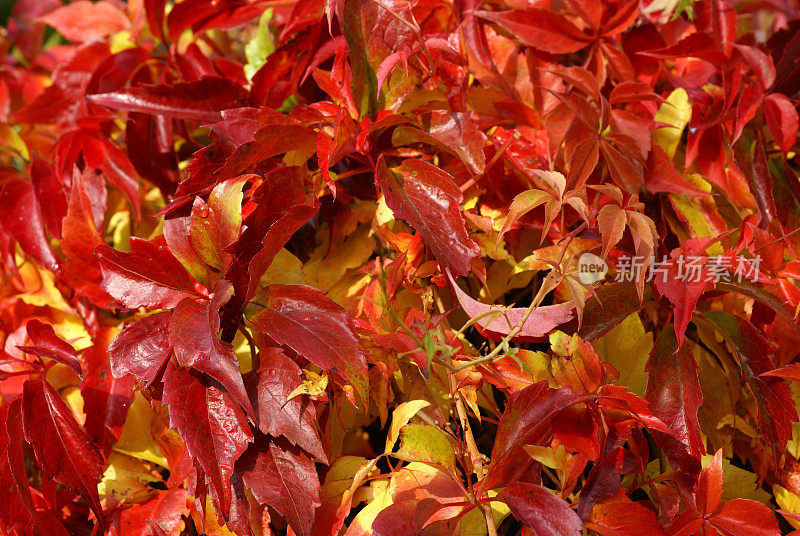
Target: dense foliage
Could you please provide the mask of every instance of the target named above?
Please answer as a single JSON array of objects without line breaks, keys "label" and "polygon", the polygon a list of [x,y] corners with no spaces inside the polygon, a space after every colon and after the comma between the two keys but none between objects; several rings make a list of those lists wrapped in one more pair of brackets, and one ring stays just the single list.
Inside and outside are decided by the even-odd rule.
[{"label": "dense foliage", "polygon": [[797,100],[800,92],[800,4],[795,0],[184,0],[18,1],[0,35],[0,338],[0,535],[311,535],[772,536],[800,528],[800,287],[800,197]]}]

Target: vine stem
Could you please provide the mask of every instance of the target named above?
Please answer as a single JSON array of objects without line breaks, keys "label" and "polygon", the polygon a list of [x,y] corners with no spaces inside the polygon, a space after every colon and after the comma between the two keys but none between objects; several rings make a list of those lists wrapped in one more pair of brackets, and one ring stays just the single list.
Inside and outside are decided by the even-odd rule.
[{"label": "vine stem", "polygon": [[[483,456],[479,451],[472,432],[468,419],[462,395],[458,389],[455,373],[451,372],[449,375],[449,384],[450,390],[455,401],[456,410],[460,425],[463,431],[466,444],[469,453],[472,472],[475,474],[479,483],[484,477],[483,471],[484,463]],[[473,491],[469,491],[473,499],[483,511],[487,527],[488,536],[497,536],[497,530],[495,525],[490,503],[483,503],[476,498]]]}]

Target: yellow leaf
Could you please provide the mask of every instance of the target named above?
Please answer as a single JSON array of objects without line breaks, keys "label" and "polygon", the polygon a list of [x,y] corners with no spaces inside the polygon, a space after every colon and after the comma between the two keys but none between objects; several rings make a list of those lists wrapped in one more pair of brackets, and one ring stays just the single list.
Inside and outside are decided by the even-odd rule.
[{"label": "yellow leaf", "polygon": [[345,235],[346,229],[336,233],[331,238],[329,233],[325,233],[327,240],[323,240],[305,264],[303,270],[312,285],[318,288],[327,290],[333,287],[345,274],[348,270],[360,267],[371,257],[376,245],[375,239],[371,236],[371,226],[368,222],[358,226],[350,232]]},{"label": "yellow leaf", "polygon": [[132,403],[127,414],[120,437],[114,447],[115,451],[143,460],[155,463],[163,467],[168,467],[168,463],[155,441],[152,431],[153,418],[157,418],[149,403],[140,393],[136,392]]},{"label": "yellow leaf", "polygon": [[592,343],[595,349],[602,360],[614,366],[619,373],[619,379],[614,383],[627,387],[629,391],[643,397],[647,381],[647,374],[644,369],[653,346],[653,333],[646,333],[638,313],[633,313],[607,333]]},{"label": "yellow leaf", "polygon": [[384,479],[372,481],[368,489],[368,504],[358,512],[345,533],[345,536],[363,536],[373,534],[372,529],[372,525],[380,512],[393,503],[391,495],[388,491],[388,487],[389,481]]},{"label": "yellow leaf", "polygon": [[430,402],[423,400],[414,400],[402,403],[397,406],[392,413],[392,421],[389,432],[387,436],[386,443],[385,452],[389,453],[392,451],[400,433],[400,429],[407,424],[412,417],[419,411],[424,408],[430,406]]},{"label": "yellow leaf", "polygon": [[327,387],[328,383],[328,377],[326,371],[319,374],[311,370],[303,369],[303,373],[305,377],[301,384],[290,393],[287,397],[287,401],[299,395],[304,394],[311,396],[317,396],[323,393]]},{"label": "yellow leaf", "polygon": [[[781,509],[793,513],[800,514],[800,497],[792,492],[775,483],[772,488],[776,501]],[[786,518],[793,528],[800,530],[800,521],[789,518]]]},{"label": "yellow leaf", "polygon": [[283,247],[275,257],[269,267],[260,279],[261,286],[266,286],[272,284],[302,284],[306,282],[303,273],[302,262],[294,255]]},{"label": "yellow leaf", "polygon": [[[728,230],[728,225],[718,212],[716,202],[712,196],[692,196],[670,193],[668,195],[678,217],[686,227],[692,237],[708,237],[717,236]],[[685,176],[693,185],[707,192],[711,192],[711,185],[698,174],[694,173]],[[723,255],[724,249],[720,243],[714,243],[707,250],[710,255]]]},{"label": "yellow leaf", "polygon": [[454,448],[445,434],[434,426],[410,423],[402,428],[400,438],[400,446],[396,455],[407,460],[436,463],[455,470],[455,461]]},{"label": "yellow leaf", "polygon": [[367,459],[359,456],[342,456],[335,461],[326,475],[324,483],[321,487],[320,492],[320,500],[324,503],[329,500],[342,495],[350,488],[353,483],[355,476],[361,468],[367,465]]},{"label": "yellow leaf", "polygon": [[64,311],[71,311],[72,309],[66,302],[61,294],[56,288],[54,284],[55,278],[54,274],[44,269],[38,269],[34,263],[17,261],[19,276],[19,282],[16,278],[12,280],[19,293],[17,297],[27,304],[35,306],[49,306],[52,308]]},{"label": "yellow leaf", "polygon": [[130,211],[120,211],[114,213],[110,218],[107,227],[109,232],[113,238],[113,248],[120,251],[130,251]]},{"label": "yellow leaf", "polygon": [[666,103],[662,104],[654,119],[656,123],[663,123],[671,126],[654,129],[652,136],[653,143],[659,146],[663,149],[671,160],[674,156],[684,129],[691,118],[691,108],[687,92],[682,88],[676,88],[669,96]]},{"label": "yellow leaf", "polygon": [[153,475],[150,464],[140,459],[116,452],[112,452],[109,457],[107,466],[98,487],[99,496],[105,507],[115,506],[123,502],[129,503],[142,501],[148,499],[151,489],[148,485],[160,479]]},{"label": "yellow leaf", "polygon": [[[474,507],[461,517],[460,522],[460,536],[484,536],[488,533],[487,529],[485,515],[479,508]],[[510,510],[506,503],[501,501],[493,500],[490,504],[495,527],[499,526],[502,521],[510,514]],[[486,494],[491,498],[495,498],[498,494],[495,490],[490,490]]]},{"label": "yellow leaf", "polygon": [[[730,463],[728,459],[723,458],[722,466],[723,472],[723,488],[722,501],[725,501],[737,498],[749,499],[763,503],[768,504],[771,498],[770,494],[758,486],[757,480],[757,476],[753,473],[741,468],[735,466]],[[705,468],[714,457],[711,455],[706,455],[702,457],[702,464]]]},{"label": "yellow leaf", "polygon": [[232,532],[224,525],[224,521],[218,518],[216,514],[210,497],[206,497],[204,532],[206,536],[236,536],[236,534]]}]

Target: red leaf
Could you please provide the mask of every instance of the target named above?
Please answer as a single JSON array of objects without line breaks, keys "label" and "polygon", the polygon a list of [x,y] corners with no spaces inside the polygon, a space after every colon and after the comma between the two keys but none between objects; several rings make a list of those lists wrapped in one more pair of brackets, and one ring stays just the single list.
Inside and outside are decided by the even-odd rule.
[{"label": "red leaf", "polygon": [[0,504],[5,505],[0,511],[0,525],[13,535],[15,530],[19,534],[24,534],[24,530],[41,530],[40,521],[31,493],[31,488],[25,468],[25,459],[23,445],[23,433],[21,408],[22,400],[19,396],[0,405]]},{"label": "red leaf", "polygon": [[178,179],[178,171],[177,160],[173,145],[173,129],[172,120],[163,116],[129,112],[125,130],[125,141],[128,158],[142,178],[154,184],[164,193],[165,197],[174,193]]},{"label": "red leaf", "polygon": [[130,237],[131,252],[120,252],[104,244],[95,249],[102,271],[102,288],[123,306],[133,309],[141,307],[154,308],[173,308],[183,299],[197,296],[192,281],[183,267],[167,249],[142,239]]},{"label": "red leaf", "polygon": [[505,472],[513,471],[522,466],[521,460],[527,460],[520,447],[526,444],[537,444],[547,436],[551,419],[561,411],[573,405],[593,398],[592,394],[576,393],[567,388],[555,389],[549,388],[545,380],[511,394],[498,426],[491,456],[491,464],[487,476],[481,484],[488,489],[495,483],[507,482]]},{"label": "red leaf", "polygon": [[299,366],[279,348],[269,348],[260,353],[259,359],[261,366],[257,372],[246,375],[245,382],[251,397],[259,429],[264,433],[274,437],[284,437],[316,458],[323,461],[327,461],[315,423],[316,419],[316,412],[313,404],[299,397],[286,399],[301,382],[301,372]]},{"label": "red leaf", "polygon": [[661,147],[654,144],[651,148],[648,158],[644,175],[645,184],[645,188],[652,193],[675,193],[693,196],[707,196],[711,194],[698,188],[688,181],[684,176],[680,174]]},{"label": "red leaf", "polygon": [[[683,247],[673,250],[670,259],[659,267],[663,272],[654,275],[656,289],[662,295],[668,298],[674,309],[674,325],[678,346],[683,344],[685,337],[685,331],[691,318],[697,302],[704,292],[714,289],[715,285],[704,266],[708,258],[697,256],[711,243],[717,238],[693,238],[685,241]],[[682,267],[681,262],[688,264],[692,257],[698,260],[696,264],[700,269],[690,271]]]},{"label": "red leaf", "polygon": [[616,496],[622,500],[613,499],[595,504],[586,523],[587,528],[603,536],[656,536],[663,535],[664,531],[653,511],[640,504],[627,499],[622,493]]},{"label": "red leaf", "polygon": [[164,24],[166,0],[144,0],[144,6],[150,32],[164,42]]},{"label": "red leaf", "polygon": [[782,378],[795,381],[800,382],[800,363],[793,363],[780,368],[759,374],[763,377],[765,376]]},{"label": "red leaf", "polygon": [[78,295],[86,297],[95,305],[103,307],[112,302],[112,298],[100,288],[102,273],[98,262],[93,253],[94,248],[105,244],[96,227],[89,193],[93,186],[90,182],[97,177],[91,172],[84,175],[74,168],[68,212],[62,223],[62,233],[63,239],[61,245],[65,255],[64,278],[75,290]]},{"label": "red leaf", "polygon": [[515,37],[524,44],[546,52],[557,54],[566,54],[578,51],[587,46],[591,42],[591,38],[582,32],[571,22],[561,15],[550,10],[537,8],[529,8],[524,10],[514,10],[497,12],[481,11],[476,12],[477,16],[496,23]]},{"label": "red leaf", "polygon": [[100,504],[97,486],[103,473],[103,460],[97,448],[93,446],[74,418],[71,411],[52,386],[42,379],[28,380],[24,385],[22,408],[25,437],[33,450],[40,469],[46,478],[50,478],[74,490],[86,499],[100,524],[103,522],[103,511]]},{"label": "red leaf", "polygon": [[49,245],[45,232],[44,225],[32,185],[16,178],[6,182],[0,191],[0,229],[13,238],[19,245],[22,250],[40,265],[55,273],[59,271],[59,262]]},{"label": "red leaf", "polygon": [[398,141],[398,134],[404,131],[410,133],[412,138],[416,137],[426,143],[437,146],[457,155],[474,175],[484,173],[485,161],[484,146],[486,142],[486,135],[476,127],[474,119],[471,114],[458,113],[441,110],[437,110],[423,115],[421,119],[424,131],[402,127],[396,130],[392,140]]},{"label": "red leaf", "polygon": [[227,517],[231,501],[230,480],[235,462],[253,439],[246,417],[229,395],[214,384],[187,369],[180,368],[170,362],[164,373],[164,387],[163,400],[169,406],[170,426],[178,430],[190,454],[202,467],[212,488],[220,500],[222,511],[218,514]]},{"label": "red leaf", "polygon": [[[519,324],[527,313],[527,307],[514,307],[507,309],[500,306],[483,304],[472,298],[459,288],[456,282],[448,272],[448,276],[459,303],[467,315],[471,318],[482,317],[475,322],[476,324],[487,331],[489,335],[500,338],[509,334],[513,328]],[[573,317],[574,303],[566,302],[561,304],[546,306],[540,306],[533,310],[525,322],[521,331],[517,334],[517,338],[527,338],[532,339],[544,337],[558,326],[570,321]],[[485,315],[494,311],[499,314],[493,315]]]},{"label": "red leaf", "polygon": [[197,81],[178,83],[170,86],[164,85],[143,85],[109,93],[91,95],[87,96],[94,104],[117,110],[146,113],[179,119],[210,123],[218,121],[222,118],[221,111],[243,106],[247,99],[247,92],[240,86],[234,82],[225,78],[207,77]]},{"label": "red leaf", "polygon": [[53,167],[41,158],[34,157],[31,166],[31,181],[36,199],[47,230],[52,235],[60,240],[62,236],[62,220],[66,216],[68,208],[68,199],[64,187],[55,175]]},{"label": "red leaf", "polygon": [[365,354],[360,345],[352,317],[338,305],[325,296],[322,291],[303,285],[270,285],[263,300],[266,307],[249,319],[256,328],[279,344],[284,345],[324,370],[330,371],[351,384],[362,397],[367,392],[366,365]]},{"label": "red leaf", "polygon": [[736,39],[737,28],[736,19],[736,12],[734,7],[725,0],[703,0],[695,4],[697,20],[695,24],[700,32],[704,32],[710,35],[714,40],[722,49],[727,57],[731,56]]},{"label": "red leaf", "polygon": [[667,326],[658,336],[646,368],[648,372],[648,380],[645,398],[649,401],[652,412],[664,422],[674,434],[674,438],[656,433],[656,437],[664,446],[666,454],[686,471],[696,473],[700,468],[697,460],[706,452],[701,435],[698,413],[703,397],[697,374],[697,367],[691,351],[685,346],[678,346],[677,339],[671,326]]},{"label": "red leaf", "polygon": [[133,398],[133,378],[115,378],[111,372],[110,358],[107,349],[111,340],[112,328],[104,327],[94,338],[94,345],[83,352],[82,357],[87,371],[81,382],[81,389],[86,417],[85,429],[87,434],[94,444],[99,446],[103,453],[107,454],[119,438],[127,413],[128,408]]},{"label": "red leaf", "polygon": [[139,184],[134,167],[124,152],[111,142],[90,138],[84,147],[83,153],[87,163],[90,167],[102,170],[113,185],[117,187],[126,197],[132,206],[137,220],[141,218],[141,205],[139,197]]},{"label": "red leaf", "polygon": [[640,55],[663,59],[691,57],[702,59],[710,63],[720,65],[725,63],[726,58],[722,51],[719,50],[718,43],[712,37],[704,33],[693,33],[682,39],[672,46],[660,49],[643,51],[638,52]]},{"label": "red leaf", "polygon": [[237,473],[241,474],[244,482],[251,491],[257,502],[262,505],[268,505],[273,508],[286,519],[292,529],[298,534],[305,536],[310,534],[316,508],[320,505],[319,498],[320,483],[314,464],[307,456],[288,445],[281,442],[267,441],[260,440],[248,449],[236,464]]},{"label": "red leaf", "polygon": [[52,326],[45,324],[38,320],[32,319],[27,322],[26,329],[33,345],[18,347],[23,351],[56,361],[65,365],[74,371],[78,376],[82,376],[81,366],[74,348],[68,343],[57,336]]},{"label": "red leaf", "polygon": [[709,524],[716,528],[722,536],[777,536],[781,534],[777,518],[767,506],[753,500],[736,498],[723,503],[721,510],[708,520]]},{"label": "red leaf", "polygon": [[148,386],[153,382],[171,354],[172,348],[170,344],[168,332],[172,312],[162,312],[147,317],[128,325],[111,343],[108,348],[112,373],[116,378],[121,378],[129,374],[134,376],[137,380]]},{"label": "red leaf", "polygon": [[154,497],[145,502],[133,505],[121,511],[120,520],[120,526],[125,528],[120,532],[120,536],[144,536],[152,532],[152,527],[157,527],[169,536],[174,536],[180,532],[182,515],[189,512],[186,507],[187,491],[179,487],[172,487],[164,492],[159,490]]},{"label": "red leaf", "polygon": [[252,415],[253,411],[239,369],[239,362],[230,344],[219,339],[218,334],[220,327],[219,307],[230,297],[230,283],[220,282],[210,302],[199,303],[191,299],[183,299],[172,312],[168,334],[178,365],[205,373],[219,382],[231,397],[248,415]]},{"label": "red leaf", "polygon": [[520,482],[506,486],[502,493],[515,518],[522,522],[533,530],[534,536],[562,536],[579,535],[584,527],[582,521],[566,502],[550,490],[538,485]]},{"label": "red leaf", "polygon": [[399,167],[389,169],[382,157],[377,164],[376,177],[389,207],[397,217],[406,221],[419,232],[442,266],[450,268],[456,275],[465,275],[469,272],[472,259],[480,256],[481,252],[477,244],[469,237],[459,206],[462,200],[462,195],[449,174],[426,162],[416,159],[405,159]]},{"label": "red leaf", "polygon": [[234,257],[226,273],[226,277],[234,286],[235,292],[226,314],[233,318],[240,313],[245,304],[252,298],[261,277],[271,264],[275,256],[286,244],[295,232],[317,212],[318,202],[315,196],[311,196],[302,187],[307,174],[302,168],[296,166],[279,168],[268,175],[267,179],[253,194],[251,200],[257,204],[257,208],[245,218],[242,225],[243,229],[239,238],[231,247]]},{"label": "red leaf", "polygon": [[69,40],[75,42],[82,42],[102,38],[128,28],[130,23],[126,15],[111,2],[103,0],[96,2],[91,2],[87,0],[78,0],[58,8],[43,16],[41,20],[53,27],[62,35]]},{"label": "red leaf", "polygon": [[785,95],[778,93],[772,93],[765,98],[764,103],[764,112],[767,125],[772,136],[785,156],[792,148],[797,138],[797,133],[800,128],[798,125],[798,111]]},{"label": "red leaf", "polygon": [[707,467],[703,469],[698,478],[695,496],[695,504],[699,513],[703,515],[714,512],[717,508],[721,500],[723,491],[722,450],[720,449],[715,454],[712,460]]}]

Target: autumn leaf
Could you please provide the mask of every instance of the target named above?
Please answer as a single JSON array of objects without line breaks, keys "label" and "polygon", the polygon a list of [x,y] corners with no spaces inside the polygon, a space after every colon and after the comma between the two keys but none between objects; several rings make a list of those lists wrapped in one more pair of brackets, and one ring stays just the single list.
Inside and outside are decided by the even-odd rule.
[{"label": "autumn leaf", "polygon": [[398,217],[405,220],[418,231],[443,267],[449,268],[457,275],[466,275],[470,269],[471,260],[480,255],[480,249],[469,237],[459,207],[462,197],[451,176],[435,167],[422,161],[414,159],[406,159],[400,166],[390,169],[382,159],[377,165],[377,178],[388,205]]}]

